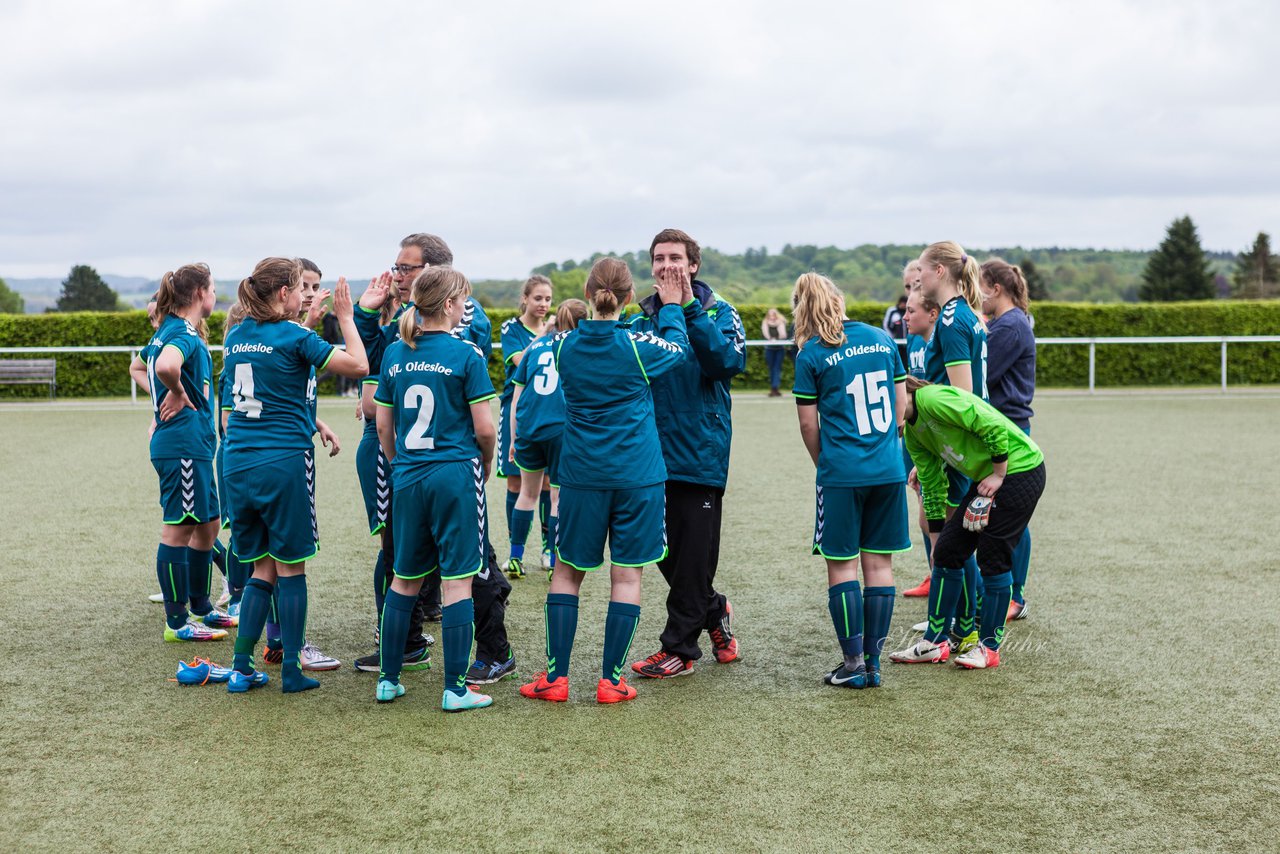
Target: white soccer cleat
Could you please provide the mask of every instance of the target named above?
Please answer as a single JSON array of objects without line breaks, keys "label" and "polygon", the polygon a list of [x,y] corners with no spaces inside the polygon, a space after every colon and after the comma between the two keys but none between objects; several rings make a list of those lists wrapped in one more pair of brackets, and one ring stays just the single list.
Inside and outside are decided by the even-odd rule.
[{"label": "white soccer cleat", "polygon": [[923,633],[927,630],[928,626],[927,620],[914,624],[912,627],[912,631],[918,633]]},{"label": "white soccer cleat", "polygon": [[222,583],[222,591],[215,603],[215,607],[221,609],[225,609],[231,598],[231,593],[226,576],[223,576]]},{"label": "white soccer cleat", "polygon": [[890,660],[896,663],[945,663],[950,656],[951,649],[947,643],[935,644],[922,639],[910,647],[890,654]]},{"label": "white soccer cleat", "polygon": [[978,645],[957,657],[955,662],[957,666],[969,669],[985,669],[998,667],[1000,663],[999,651],[988,648],[983,644]]},{"label": "white soccer cleat", "polygon": [[325,654],[309,642],[306,642],[299,655],[301,669],[305,671],[326,671],[338,669],[341,665],[340,661]]},{"label": "white soccer cleat", "polygon": [[153,593],[148,596],[148,600],[152,603],[163,604],[164,598],[162,593]]}]

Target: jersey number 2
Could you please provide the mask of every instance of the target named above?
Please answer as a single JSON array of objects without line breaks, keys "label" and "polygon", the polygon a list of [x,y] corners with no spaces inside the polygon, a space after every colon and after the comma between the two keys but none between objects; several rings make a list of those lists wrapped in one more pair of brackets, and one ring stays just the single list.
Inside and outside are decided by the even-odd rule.
[{"label": "jersey number 2", "polygon": [[888,375],[886,371],[876,371],[863,374],[855,375],[845,390],[853,397],[855,414],[859,435],[868,435],[873,431],[883,433],[888,431],[892,418],[890,395],[887,383]]},{"label": "jersey number 2", "polygon": [[233,392],[234,410],[244,413],[247,418],[256,419],[261,417],[262,403],[254,397],[255,389],[253,373],[251,364],[245,363],[235,365]]},{"label": "jersey number 2", "polygon": [[415,450],[434,449],[434,438],[426,434],[434,414],[435,402],[432,390],[424,385],[412,385],[405,392],[404,406],[407,410],[417,408],[418,412],[413,426],[405,436],[404,442],[406,450]]}]

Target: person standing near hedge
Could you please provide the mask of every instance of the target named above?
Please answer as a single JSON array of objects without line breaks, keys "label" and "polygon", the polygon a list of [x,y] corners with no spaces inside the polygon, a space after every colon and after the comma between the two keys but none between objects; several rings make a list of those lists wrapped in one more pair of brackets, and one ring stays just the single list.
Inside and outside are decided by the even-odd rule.
[{"label": "person standing near hedge", "polygon": [[[982,309],[988,320],[988,337],[987,384],[990,403],[1030,437],[1030,420],[1034,413],[1031,405],[1035,392],[1036,348],[1035,337],[1027,311],[1028,305],[1027,286],[1020,268],[995,257],[981,265]],[[1013,550],[1013,585],[1008,620],[1024,619],[1027,614],[1025,591],[1031,552],[1031,534],[1027,527]]]},{"label": "person standing near hedge", "polygon": [[[776,397],[781,396],[780,386],[782,365],[785,355],[785,347],[778,345],[765,345],[765,358],[769,376],[770,391],[769,396]],[[789,337],[786,320],[776,308],[770,308],[761,323],[762,337],[767,340],[785,340]]]},{"label": "person standing near hedge", "polygon": [[[732,429],[730,379],[745,370],[745,335],[738,312],[696,277],[700,264],[700,246],[685,231],[666,228],[652,239],[650,251],[653,276],[658,285],[673,283],[691,289],[693,297],[682,306],[690,346],[674,369],[652,381],[655,417],[667,473],[665,490],[668,554],[657,564],[670,585],[667,601],[668,618],[656,653],[631,665],[634,671],[651,679],[687,675],[702,653],[699,643],[701,632],[708,631],[717,662],[726,664],[738,658],[738,642],[731,629],[732,608],[726,597],[715,590],[713,583],[718,564],[723,495],[727,480]],[[640,301],[641,314],[631,323],[633,331],[657,333],[661,300],[656,293]]]}]

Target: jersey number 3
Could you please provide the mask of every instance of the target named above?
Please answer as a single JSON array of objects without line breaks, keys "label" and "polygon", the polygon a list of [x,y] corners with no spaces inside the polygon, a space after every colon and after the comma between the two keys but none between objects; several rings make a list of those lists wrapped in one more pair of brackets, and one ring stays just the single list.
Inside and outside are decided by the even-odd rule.
[{"label": "jersey number 3", "polygon": [[543,396],[553,394],[558,387],[559,379],[558,373],[554,360],[554,354],[548,349],[540,353],[537,358],[537,363],[540,369],[532,384],[536,393]]},{"label": "jersey number 3", "polygon": [[403,439],[406,450],[419,450],[434,449],[434,438],[427,435],[434,412],[435,404],[433,392],[427,385],[412,385],[405,391],[404,408],[418,410],[415,422]]},{"label": "jersey number 3", "polygon": [[856,374],[844,390],[853,397],[856,422],[859,435],[867,435],[874,431],[880,433],[887,432],[892,421],[891,402],[888,384],[888,373],[884,371],[875,371],[864,374]]}]

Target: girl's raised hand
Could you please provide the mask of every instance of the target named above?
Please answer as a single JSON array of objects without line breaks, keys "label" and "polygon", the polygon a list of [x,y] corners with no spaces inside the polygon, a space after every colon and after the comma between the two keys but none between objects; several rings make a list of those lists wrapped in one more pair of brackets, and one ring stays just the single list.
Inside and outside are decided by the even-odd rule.
[{"label": "girl's raised hand", "polygon": [[[333,301],[334,311],[339,320],[350,320],[353,316],[353,308],[349,286],[345,277],[339,277],[333,293]],[[369,288],[372,289],[372,283]]]},{"label": "girl's raised hand", "polygon": [[385,302],[391,289],[392,281],[390,273],[386,272],[372,280],[359,300],[359,305],[363,308],[375,311],[381,308]]},{"label": "girl's raised hand", "polygon": [[304,319],[303,324],[308,328],[314,330],[319,326],[324,317],[329,312],[329,306],[324,303],[330,297],[331,293],[327,288],[318,292],[315,296],[310,306]]}]

